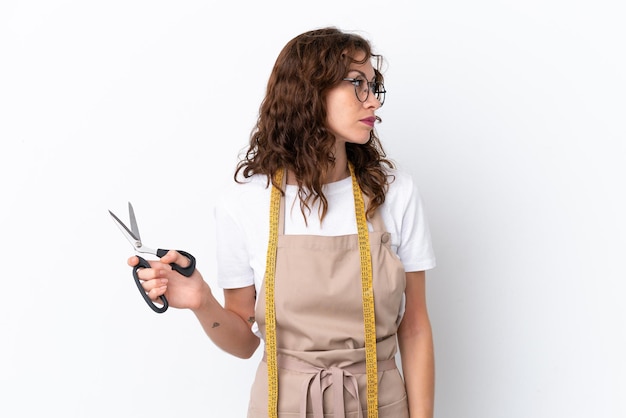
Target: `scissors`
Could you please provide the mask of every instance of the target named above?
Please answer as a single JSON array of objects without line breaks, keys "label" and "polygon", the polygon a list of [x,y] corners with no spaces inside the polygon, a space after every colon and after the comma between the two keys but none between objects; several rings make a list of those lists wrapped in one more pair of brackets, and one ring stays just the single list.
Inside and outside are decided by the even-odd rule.
[{"label": "scissors", "polygon": [[[140,236],[132,204],[128,203],[130,223],[130,230],[112,211],[108,211],[116,224],[134,248],[136,253],[151,254],[162,257],[170,250],[166,249],[154,249],[143,246]],[[158,313],[164,313],[168,308],[168,302],[165,296],[161,294],[160,298],[163,306],[160,307],[154,304],[142,287],[141,283],[137,273],[139,269],[152,267],[143,257],[137,255],[139,262],[133,269],[133,278],[142,296],[150,308]],[[194,256],[184,251],[177,250],[178,252],[189,259],[190,263],[188,267],[182,267],[178,264],[172,263],[170,265],[172,269],[187,277],[191,276],[195,269],[196,261]]]}]

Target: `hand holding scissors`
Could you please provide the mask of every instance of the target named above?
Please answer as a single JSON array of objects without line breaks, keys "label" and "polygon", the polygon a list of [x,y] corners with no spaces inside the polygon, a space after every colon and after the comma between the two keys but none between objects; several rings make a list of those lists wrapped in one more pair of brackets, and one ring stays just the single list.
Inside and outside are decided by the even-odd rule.
[{"label": "hand holding scissors", "polygon": [[[116,224],[134,248],[137,254],[151,254],[162,257],[170,250],[166,249],[153,249],[144,246],[141,240],[133,208],[130,202],[128,203],[131,228],[130,229],[112,212],[108,210]],[[143,288],[137,273],[139,269],[151,267],[147,260],[142,257],[137,255],[139,262],[133,269],[133,277],[138,288],[142,296],[151,309],[158,313],[164,313],[168,308],[168,302],[164,294],[160,296],[163,306],[159,307],[154,304]],[[189,266],[183,267],[174,263],[170,264],[172,269],[189,278],[194,271],[196,262],[195,257],[184,251],[177,251],[189,260]]]}]

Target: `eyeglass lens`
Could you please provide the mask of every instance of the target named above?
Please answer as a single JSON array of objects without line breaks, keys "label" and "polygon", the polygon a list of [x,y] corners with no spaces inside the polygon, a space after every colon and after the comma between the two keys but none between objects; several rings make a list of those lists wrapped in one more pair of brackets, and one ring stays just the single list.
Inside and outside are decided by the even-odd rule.
[{"label": "eyeglass lens", "polygon": [[355,89],[357,96],[361,102],[365,102],[368,98],[370,91],[372,92],[381,105],[384,103],[385,97],[386,92],[383,84],[378,82],[372,82],[362,81],[361,83],[355,84]]}]

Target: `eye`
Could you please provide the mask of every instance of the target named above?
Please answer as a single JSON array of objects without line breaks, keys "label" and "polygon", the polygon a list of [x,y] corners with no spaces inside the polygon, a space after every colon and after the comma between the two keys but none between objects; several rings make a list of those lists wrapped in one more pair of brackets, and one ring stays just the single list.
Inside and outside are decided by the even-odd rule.
[{"label": "eye", "polygon": [[360,78],[356,78],[352,80],[352,84],[355,86],[360,88],[361,87],[364,85],[365,80],[364,80]]}]

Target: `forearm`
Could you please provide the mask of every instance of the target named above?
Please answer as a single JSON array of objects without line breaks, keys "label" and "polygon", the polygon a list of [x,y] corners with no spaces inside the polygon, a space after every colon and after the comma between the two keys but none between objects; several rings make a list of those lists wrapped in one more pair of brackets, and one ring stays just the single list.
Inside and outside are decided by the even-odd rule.
[{"label": "forearm", "polygon": [[259,344],[259,338],[251,332],[251,324],[255,318],[250,316],[246,322],[240,315],[230,310],[224,308],[217,300],[209,289],[203,298],[203,302],[198,308],[193,310],[205,332],[214,343],[223,350],[235,356],[242,358],[249,358],[254,352]]},{"label": "forearm", "polygon": [[402,365],[409,405],[410,418],[432,418],[434,407],[434,354],[432,333],[430,328],[427,328],[410,335],[405,335],[399,338],[399,343]]}]

